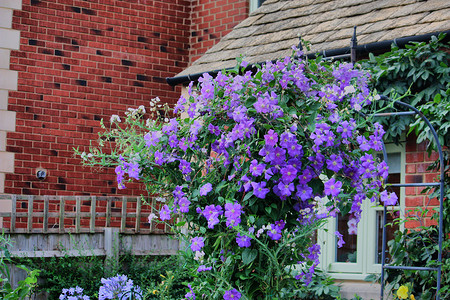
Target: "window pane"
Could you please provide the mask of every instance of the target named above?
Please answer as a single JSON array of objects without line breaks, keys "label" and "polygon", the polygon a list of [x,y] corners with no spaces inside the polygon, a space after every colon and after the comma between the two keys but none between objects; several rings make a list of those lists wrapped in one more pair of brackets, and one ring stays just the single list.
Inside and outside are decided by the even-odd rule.
[{"label": "window pane", "polygon": [[[375,263],[380,264],[382,263],[382,241],[383,219],[383,211],[377,211],[376,220],[377,220],[376,253]],[[398,211],[391,211],[387,212],[386,219],[386,242],[393,239],[395,231],[399,229],[398,223],[394,224],[393,221],[397,217]],[[388,248],[386,243],[386,261],[387,263],[390,259]]]},{"label": "window pane", "polygon": [[336,251],[335,262],[343,262],[356,263],[357,245],[357,235],[350,235],[348,232],[348,226],[347,222],[349,221],[349,214],[344,216],[338,215],[336,219],[337,223],[337,230],[343,235],[343,239],[345,243],[341,248],[337,248],[337,237],[336,240]]},{"label": "window pane", "polygon": [[[388,158],[389,172],[388,183],[401,183],[401,153],[388,153]],[[376,242],[375,263],[381,264],[382,260],[382,241],[383,219],[383,211],[381,210],[376,212]],[[394,232],[399,229],[399,224],[393,224],[394,219],[398,218],[398,211],[388,211],[386,217],[386,261],[389,261],[390,256],[388,251],[387,242],[394,238]],[[388,187],[387,190],[389,192],[395,192],[400,202],[400,187]],[[397,205],[401,204],[398,201]]]}]

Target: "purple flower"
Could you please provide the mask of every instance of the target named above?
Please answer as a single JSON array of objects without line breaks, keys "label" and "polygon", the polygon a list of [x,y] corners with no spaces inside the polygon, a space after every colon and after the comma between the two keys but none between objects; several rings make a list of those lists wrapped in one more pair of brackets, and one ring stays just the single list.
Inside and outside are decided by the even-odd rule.
[{"label": "purple flower", "polygon": [[237,236],[236,241],[239,247],[245,247],[247,248],[251,246],[251,238],[247,236],[243,235],[242,235],[239,233],[237,233]]},{"label": "purple flower", "polygon": [[378,166],[378,175],[382,177],[385,181],[387,178],[389,173],[388,172],[389,168],[386,162],[384,161],[382,161]]},{"label": "purple flower", "polygon": [[272,151],[269,152],[268,156],[266,156],[265,160],[268,162],[272,162],[273,165],[283,164],[286,158],[285,153],[286,155],[286,150],[276,147],[278,148],[273,148]]},{"label": "purple flower", "polygon": [[309,182],[313,177],[313,175],[312,171],[308,168],[303,171],[303,172],[299,177],[299,181],[301,184],[305,184]]},{"label": "purple flower", "polygon": [[160,152],[161,151],[156,150],[154,154],[154,159],[156,164],[161,165],[165,162],[164,157],[164,153]]},{"label": "purple flower", "polygon": [[226,226],[231,228],[232,227],[239,225],[241,221],[240,217],[242,213],[241,206],[240,204],[236,203],[226,203],[225,206],[225,217],[227,218],[226,222]]},{"label": "purple flower", "polygon": [[283,132],[280,137],[280,146],[286,149],[288,149],[292,144],[296,144],[297,142],[295,135],[287,131],[285,132]]},{"label": "purple flower", "polygon": [[206,183],[206,184],[201,187],[200,186],[199,193],[202,196],[206,196],[211,190],[212,192],[212,184],[210,183]]},{"label": "purple flower", "polygon": [[169,220],[170,220],[171,217],[170,216],[171,211],[169,207],[167,206],[169,205],[164,205],[162,209],[160,211],[160,218],[162,221]]},{"label": "purple flower", "polygon": [[325,186],[324,192],[326,195],[330,195],[334,197],[337,197],[341,191],[342,183],[343,182],[337,181],[333,178],[331,178],[331,179],[326,182],[325,182],[324,186]]},{"label": "purple flower", "polygon": [[354,126],[353,128],[352,124],[347,121],[344,121],[340,123],[336,130],[339,133],[341,133],[342,138],[346,139],[352,137]]},{"label": "purple flower", "polygon": [[292,157],[302,156],[303,155],[302,146],[296,142],[289,144],[287,148],[288,154]]},{"label": "purple flower", "polygon": [[313,196],[313,189],[307,185],[306,184],[302,184],[297,186],[297,191],[296,196],[300,198],[301,200],[305,201],[312,198]]},{"label": "purple flower", "polygon": [[255,109],[258,113],[269,113],[271,110],[271,106],[269,100],[265,97],[258,97],[258,99],[253,105]]},{"label": "purple flower", "polygon": [[221,135],[220,134],[220,130],[218,126],[215,126],[211,124],[209,124],[208,127],[209,132],[217,136]]},{"label": "purple flower", "polygon": [[90,299],[89,296],[83,295],[83,290],[81,287],[77,286],[75,288],[63,289],[58,299],[63,300],[88,300]]},{"label": "purple flower", "polygon": [[338,239],[337,244],[338,248],[341,248],[345,243],[343,239],[343,235],[337,231],[336,230],[335,234]]},{"label": "purple flower", "polygon": [[197,270],[197,272],[203,272],[212,270],[212,267],[207,267],[204,265],[200,265]]},{"label": "purple flower", "polygon": [[295,189],[295,187],[293,183],[288,183],[280,182],[277,186],[282,196],[290,196]]},{"label": "purple flower", "polygon": [[383,202],[384,206],[396,205],[398,199],[397,195],[393,192],[389,193],[385,190],[380,193],[380,201]]},{"label": "purple flower", "polygon": [[207,220],[208,222],[208,228],[212,229],[215,225],[219,223],[220,221],[218,217],[223,213],[222,210],[221,206],[217,205],[217,206],[212,205],[207,205],[202,213],[203,215]]},{"label": "purple flower", "polygon": [[273,240],[277,240],[281,239],[281,234],[282,230],[284,227],[284,222],[283,222],[281,227],[281,224],[277,224],[277,222],[275,225],[273,224],[270,225],[271,228],[267,231],[267,235]]},{"label": "purple flower", "polygon": [[159,140],[162,136],[161,132],[157,131],[153,132],[148,132],[144,137],[145,142],[147,147],[153,146],[157,146]]},{"label": "purple flower", "polygon": [[140,297],[141,291],[138,286],[133,286],[133,282],[130,278],[129,280],[126,275],[116,275],[118,276],[107,278],[108,279],[102,278],[101,281],[102,285],[99,290],[99,300],[114,299],[122,299],[126,300],[131,298],[133,293],[133,299],[142,299],[141,295]]},{"label": "purple flower", "polygon": [[185,213],[189,212],[189,206],[191,202],[185,197],[182,197],[178,202],[180,212]]},{"label": "purple flower", "polygon": [[192,170],[189,162],[186,161],[182,159],[180,159],[179,169],[181,170],[182,174],[187,175],[185,174],[189,174]]},{"label": "purple flower", "polygon": [[267,194],[270,190],[269,188],[265,188],[266,184],[267,183],[263,181],[261,182],[251,182],[251,186],[253,187],[253,192],[256,197],[264,200]]},{"label": "purple flower", "polygon": [[367,139],[363,136],[358,136],[357,139],[356,139],[359,144],[360,149],[363,151],[369,151],[371,147]]},{"label": "purple flower", "polygon": [[181,186],[176,186],[173,192],[173,196],[178,199],[179,199],[185,195],[185,194],[182,190],[183,187]]},{"label": "purple flower", "polygon": [[261,176],[265,169],[265,165],[261,163],[262,164],[258,164],[258,162],[255,158],[254,161],[253,159],[249,168],[250,173],[254,176]]},{"label": "purple flower", "polygon": [[189,292],[185,294],[185,298],[191,300],[195,300],[196,298],[195,293],[194,293],[191,285],[189,284],[188,283],[188,287],[190,291]]},{"label": "purple flower", "polygon": [[242,206],[238,203],[226,203],[224,207],[225,207],[225,217],[230,218],[238,218],[241,216],[242,212]]},{"label": "purple flower", "polygon": [[329,159],[326,160],[327,165],[328,169],[332,171],[337,172],[342,168],[342,161],[343,161],[341,157],[337,155],[333,154],[332,154]]},{"label": "purple flower", "polygon": [[297,169],[290,165],[289,165],[286,167],[282,168],[280,172],[282,175],[282,177],[281,178],[283,183],[289,183],[293,181],[296,178],[297,174]]},{"label": "purple flower", "polygon": [[277,144],[278,140],[278,136],[276,132],[274,130],[270,129],[266,135],[264,135],[266,145],[268,146],[272,146],[273,147]]},{"label": "purple flower", "polygon": [[178,140],[176,134],[172,134],[169,138],[169,139],[168,143],[170,147],[175,148],[178,144]]},{"label": "purple flower", "polygon": [[119,189],[124,189],[126,188],[123,182],[124,180],[125,170],[124,170],[122,165],[118,165],[115,169],[115,170],[118,186]]},{"label": "purple flower", "polygon": [[191,239],[191,243],[190,247],[192,251],[201,251],[201,250],[204,246],[204,238],[202,237],[195,237]]},{"label": "purple flower", "polygon": [[237,300],[241,298],[241,296],[240,292],[235,289],[227,291],[226,291],[223,297],[224,300]]}]

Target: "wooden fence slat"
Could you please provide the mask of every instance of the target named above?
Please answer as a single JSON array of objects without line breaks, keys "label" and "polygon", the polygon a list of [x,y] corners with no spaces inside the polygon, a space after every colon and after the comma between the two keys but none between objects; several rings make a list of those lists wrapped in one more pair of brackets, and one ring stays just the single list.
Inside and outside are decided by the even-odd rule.
[{"label": "wooden fence slat", "polygon": [[31,194],[29,197],[28,195],[28,210],[27,227],[27,232],[30,233],[32,229],[33,212],[34,198]]},{"label": "wooden fence slat", "polygon": [[49,201],[48,196],[44,196],[44,208],[43,225],[43,232],[46,233],[47,233],[48,227],[48,219],[49,205]]},{"label": "wooden fence slat", "polygon": [[78,233],[80,232],[80,220],[81,216],[80,215],[81,205],[81,201],[80,197],[77,196],[76,199],[76,217],[75,232]]},{"label": "wooden fence slat", "polygon": [[123,197],[122,202],[121,219],[120,233],[125,232],[126,226],[126,222],[127,202],[127,198],[125,197]]},{"label": "wooden fence slat", "polygon": [[12,204],[11,219],[10,228],[10,232],[13,233],[15,232],[16,216],[16,195],[13,195],[12,198]]},{"label": "wooden fence slat", "polygon": [[65,198],[63,197],[60,198],[59,216],[59,231],[60,233],[64,233],[64,218],[65,202]]},{"label": "wooden fence slat", "polygon": [[140,228],[141,212],[142,201],[141,197],[137,197],[136,202],[137,200],[136,207],[136,219],[135,228],[135,232],[138,233],[140,232]]},{"label": "wooden fence slat", "polygon": [[90,217],[90,232],[94,233],[95,232],[95,228],[96,210],[96,196],[92,196],[91,199]]},{"label": "wooden fence slat", "polygon": [[107,201],[106,218],[106,227],[110,227],[111,217],[112,198],[108,198]]}]

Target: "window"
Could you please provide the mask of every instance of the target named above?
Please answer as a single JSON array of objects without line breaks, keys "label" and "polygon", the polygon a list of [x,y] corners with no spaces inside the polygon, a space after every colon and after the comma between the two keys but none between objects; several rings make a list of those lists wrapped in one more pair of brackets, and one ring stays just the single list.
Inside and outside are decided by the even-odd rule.
[{"label": "window", "polygon": [[250,0],[250,13],[257,9],[258,8],[263,4],[265,0]]},{"label": "window", "polygon": [[[322,270],[326,271],[333,277],[337,279],[348,279],[361,280],[365,278],[368,274],[381,272],[382,242],[383,212],[383,207],[377,203],[372,203],[369,201],[363,201],[363,212],[360,223],[358,225],[358,235],[352,235],[348,233],[348,216],[339,216],[335,219],[330,219],[323,229],[318,231],[318,241],[321,245],[321,254],[320,261]],[[388,179],[390,183],[404,183],[405,152],[403,146],[390,145],[386,145],[386,149],[388,153],[389,177]],[[395,191],[399,198],[399,205],[388,209],[387,222],[388,223],[397,217],[398,211],[402,209],[404,205],[404,188],[395,187],[389,191]],[[345,243],[341,248],[337,248],[337,239],[334,232],[339,231],[343,236]],[[392,239],[394,231],[398,229],[398,225],[394,226],[387,225],[387,240]]]}]

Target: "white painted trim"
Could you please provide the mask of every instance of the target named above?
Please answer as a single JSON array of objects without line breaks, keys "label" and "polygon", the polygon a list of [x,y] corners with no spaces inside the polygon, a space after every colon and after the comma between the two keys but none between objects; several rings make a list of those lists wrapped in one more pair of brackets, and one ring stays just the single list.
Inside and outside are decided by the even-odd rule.
[{"label": "white painted trim", "polygon": [[[13,21],[13,10],[22,10],[22,0],[0,0],[0,87],[0,172],[0,194],[3,194],[5,190],[5,173],[14,173],[14,153],[6,152],[6,138],[7,132],[15,131],[16,121],[16,112],[12,111],[8,111],[8,103],[9,91],[14,91],[18,89],[18,72],[10,69],[10,58],[11,50],[20,50],[20,31],[12,29]],[[0,226],[2,222],[2,218],[0,218]]]}]

